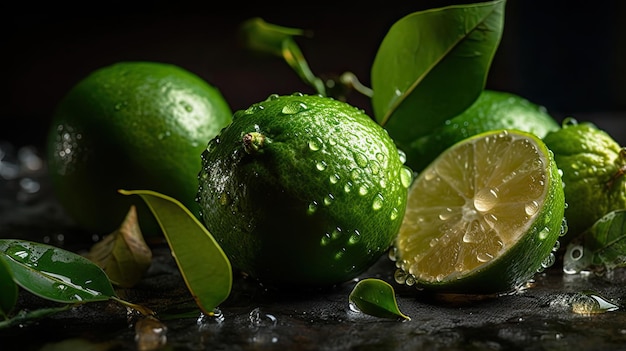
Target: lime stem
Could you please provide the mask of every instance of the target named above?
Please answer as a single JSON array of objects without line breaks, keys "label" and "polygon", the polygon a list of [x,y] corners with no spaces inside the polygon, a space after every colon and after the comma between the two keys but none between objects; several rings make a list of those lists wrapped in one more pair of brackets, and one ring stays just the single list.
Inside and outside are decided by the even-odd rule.
[{"label": "lime stem", "polygon": [[251,132],[244,135],[242,139],[244,151],[249,154],[257,153],[265,144],[266,139],[264,135],[258,132]]}]

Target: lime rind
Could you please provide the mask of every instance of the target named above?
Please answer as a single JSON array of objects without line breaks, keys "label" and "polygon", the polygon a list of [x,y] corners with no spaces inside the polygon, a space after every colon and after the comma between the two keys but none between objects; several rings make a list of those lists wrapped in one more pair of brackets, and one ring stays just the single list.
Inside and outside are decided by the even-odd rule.
[{"label": "lime rind", "polygon": [[[418,176],[410,190],[405,219],[394,245],[395,259],[398,270],[396,277],[397,282],[433,291],[463,293],[500,293],[514,291],[525,285],[536,273],[551,265],[554,260],[553,250],[563,230],[564,195],[559,171],[550,152],[542,141],[533,134],[510,130],[498,130],[480,134],[457,143],[442,154]],[[464,185],[458,180],[459,174],[469,173],[468,156],[476,162],[478,179],[496,174],[483,183],[471,182]],[[488,194],[495,189],[499,190],[508,189],[513,200],[505,203],[492,201],[495,194]],[[470,239],[466,237],[472,233],[483,236],[480,243],[467,253]],[[441,187],[448,190],[442,192],[437,186],[427,185],[429,179],[436,179],[438,173],[441,181],[452,185]],[[417,222],[425,223],[437,229],[431,231],[419,229]],[[507,163],[517,167],[509,172],[498,172],[498,168],[506,168]],[[519,154],[524,152],[536,156],[520,159]],[[503,218],[512,209],[519,214]],[[435,264],[439,272],[435,273],[427,266]],[[516,171],[530,176],[526,178],[516,176]],[[481,233],[485,228],[491,228],[488,236]],[[509,227],[498,224],[499,216]],[[424,259],[420,255],[431,260],[421,265],[420,260]],[[493,182],[500,184],[501,188],[490,186]],[[520,145],[525,145],[527,151],[520,150]],[[478,196],[486,190],[484,197]],[[423,208],[416,212],[415,207]],[[467,204],[468,199],[474,203]]]}]

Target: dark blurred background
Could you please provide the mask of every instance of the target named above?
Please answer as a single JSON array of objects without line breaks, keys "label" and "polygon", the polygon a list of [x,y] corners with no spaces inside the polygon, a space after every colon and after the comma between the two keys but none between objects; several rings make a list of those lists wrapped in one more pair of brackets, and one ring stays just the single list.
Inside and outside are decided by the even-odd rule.
[{"label": "dark blurred background", "polygon": [[[379,45],[387,31],[395,21],[412,12],[432,8],[479,1],[394,1],[390,0],[350,6],[338,2],[330,5],[320,2],[313,4],[271,2],[256,5],[239,3],[223,4],[227,9],[217,11],[180,3],[165,5],[157,1],[145,9],[157,12],[129,12],[129,6],[106,3],[107,16],[94,2],[91,15],[59,10],[54,14],[4,13],[3,72],[0,139],[19,145],[41,146],[55,105],[71,87],[93,70],[118,61],[146,60],[172,63],[192,71],[220,89],[234,111],[266,98],[271,93],[314,92],[281,59],[254,55],[240,47],[236,39],[238,27],[244,20],[258,16],[273,24],[309,30],[313,37],[299,37],[297,41],[313,71],[318,76],[351,71],[367,86],[370,82],[369,71]],[[513,92],[543,106],[559,120],[566,116],[593,121],[608,132],[622,144],[626,144],[626,1],[614,0],[581,1],[571,0],[507,0],[503,37],[488,77],[487,88]],[[371,107],[367,98],[353,94],[349,101],[369,112]],[[183,7],[187,12],[176,12]]]}]

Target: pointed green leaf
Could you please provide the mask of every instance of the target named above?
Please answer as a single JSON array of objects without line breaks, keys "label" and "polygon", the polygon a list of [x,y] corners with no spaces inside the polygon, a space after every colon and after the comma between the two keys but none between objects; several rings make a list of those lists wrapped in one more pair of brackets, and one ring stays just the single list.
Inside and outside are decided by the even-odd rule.
[{"label": "pointed green leaf", "polygon": [[7,317],[13,309],[17,303],[18,291],[18,287],[14,281],[8,265],[0,255],[0,316]]},{"label": "pointed green leaf", "polygon": [[362,312],[376,317],[396,319],[400,318],[410,320],[410,317],[402,314],[398,308],[394,290],[392,286],[384,281],[372,278],[368,278],[358,282],[349,296],[350,303],[357,307]]},{"label": "pointed green leaf", "polygon": [[153,213],[161,227],[185,282],[200,309],[206,314],[210,314],[229,296],[232,285],[232,270],[229,260],[213,237],[191,212],[175,199],[153,191],[145,190],[120,190],[121,194],[130,195],[135,194],[141,196]]},{"label": "pointed green leaf", "polygon": [[11,239],[0,239],[0,254],[8,265],[15,282],[24,289],[36,295],[49,300],[65,303],[71,303],[97,301],[104,301],[116,296],[112,286],[105,273],[99,267],[89,260],[77,254],[52,246],[40,243]]},{"label": "pointed green leaf", "polygon": [[402,18],[391,27],[381,43],[372,66],[371,78],[373,93],[372,104],[376,121],[387,129],[389,133],[402,147],[418,137],[425,135],[449,119],[462,112],[474,102],[484,88],[488,71],[502,34],[503,29],[505,0],[499,0],[475,4],[452,6],[412,13]]}]

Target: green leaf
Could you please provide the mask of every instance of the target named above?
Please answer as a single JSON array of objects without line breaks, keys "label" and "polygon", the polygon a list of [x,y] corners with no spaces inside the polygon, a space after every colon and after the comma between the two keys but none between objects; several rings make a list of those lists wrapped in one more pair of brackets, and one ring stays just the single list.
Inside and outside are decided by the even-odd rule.
[{"label": "green leaf", "polygon": [[396,319],[401,318],[409,321],[411,317],[402,314],[398,308],[394,290],[392,286],[384,281],[372,278],[368,278],[358,282],[349,296],[350,303],[357,307],[362,312],[376,317]]},{"label": "green leaf", "polygon": [[8,265],[0,255],[0,316],[7,317],[13,309],[17,303],[18,291],[18,287],[14,281],[12,276]]},{"label": "green leaf", "polygon": [[115,297],[115,293],[108,278],[102,269],[89,260],[77,254],[52,246],[34,242],[12,239],[0,239],[0,255],[8,265],[15,282],[24,289],[36,295],[49,300],[65,303],[72,303],[108,300]]},{"label": "green leaf", "polygon": [[256,17],[243,22],[239,31],[243,45],[249,49],[256,52],[270,54],[278,57],[282,57],[285,61],[298,75],[304,82],[315,88],[316,92],[322,95],[326,95],[326,91],[325,86],[322,80],[313,74],[306,60],[299,47],[295,41],[294,36],[300,36],[306,34],[303,30],[295,28],[290,28],[267,23],[263,19]]},{"label": "green leaf", "polygon": [[575,273],[586,269],[599,270],[610,270],[622,267],[626,267],[626,209],[621,209],[610,212],[598,220],[588,230],[581,234],[580,241],[575,240],[570,243],[567,248],[564,257],[564,267],[565,271]]},{"label": "green leaf", "polygon": [[197,304],[205,314],[212,314],[216,308],[229,296],[232,285],[232,270],[229,260],[213,237],[191,212],[175,199],[153,191],[145,190],[120,190],[121,194],[130,195],[135,194],[141,196],[153,213],[160,225],[186,284]]},{"label": "green leaf", "polygon": [[418,137],[426,135],[449,119],[459,114],[472,104],[484,88],[488,71],[501,38],[503,29],[505,0],[452,6],[412,13],[395,22],[384,38],[378,50],[372,67],[371,76],[373,93],[372,104],[376,121],[387,129],[390,135],[403,147]]}]

